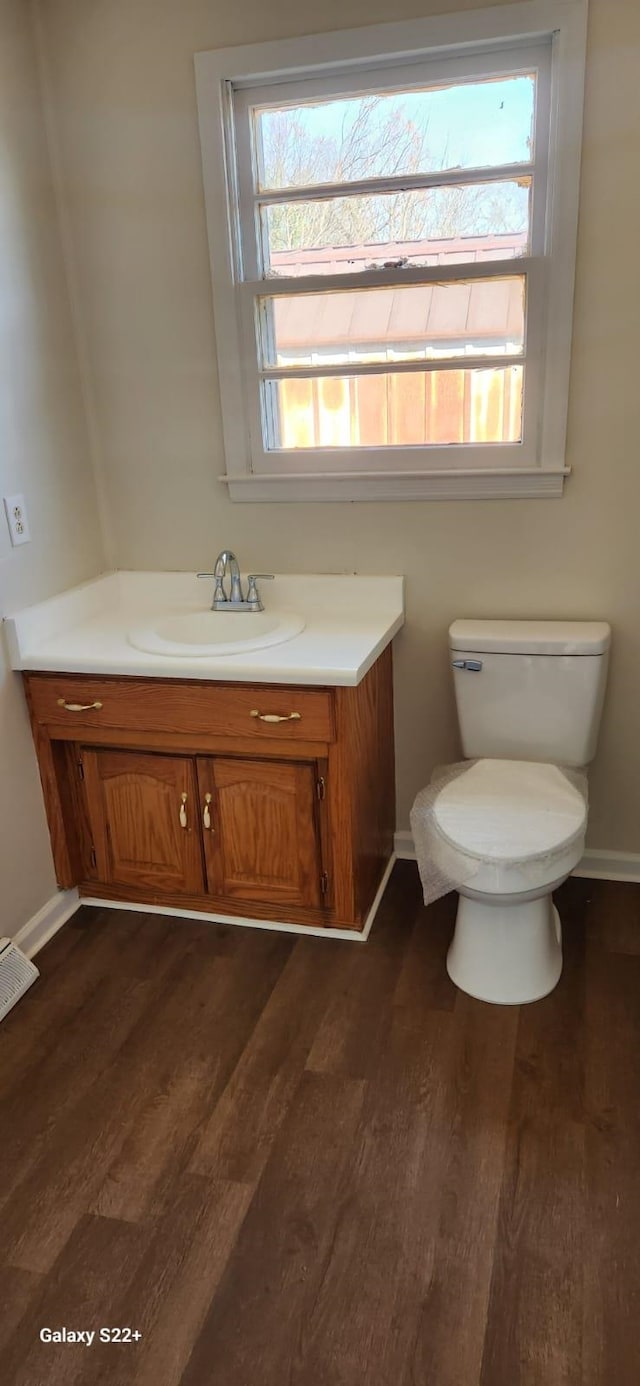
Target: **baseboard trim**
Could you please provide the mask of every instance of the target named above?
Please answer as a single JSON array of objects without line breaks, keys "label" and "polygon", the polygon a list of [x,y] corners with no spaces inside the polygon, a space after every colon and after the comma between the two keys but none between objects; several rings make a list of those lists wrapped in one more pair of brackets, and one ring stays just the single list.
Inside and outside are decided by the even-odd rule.
[{"label": "baseboard trim", "polygon": [[572,874],[580,877],[587,878],[636,883],[640,883],[640,854],[611,851],[600,851],[596,849],[587,849],[584,855]]},{"label": "baseboard trim", "polygon": [[[294,934],[336,938],[354,942],[365,942],[368,937],[396,860],[417,860],[411,832],[404,831],[395,833],[395,850],[387,865],[362,932],[328,928],[305,928],[283,921],[268,921],[255,918],[210,913],[96,898],[82,899],[76,889],[59,891],[13,935],[13,940],[29,958],[33,957],[42,949],[76,911],[81,904],[92,906],[161,914],[207,922],[228,924]],[[572,874],[584,878],[622,882],[640,883],[640,854],[593,849],[588,849]]]},{"label": "baseboard trim", "polygon": [[[572,874],[578,877],[640,883],[640,854],[593,849],[587,849]],[[398,859],[417,860],[412,834],[409,830],[395,833],[395,854]]]},{"label": "baseboard trim", "polygon": [[79,903],[88,906],[155,914],[207,923],[219,923],[263,930],[288,933],[296,935],[338,939],[361,943],[367,940],[396,859],[395,852],[389,860],[362,930],[351,930],[327,927],[308,927],[284,921],[277,921],[183,908],[116,900],[99,897],[80,897]]},{"label": "baseboard trim", "polygon": [[13,935],[13,942],[30,958],[39,952],[77,910],[80,903],[78,890],[74,889],[62,890],[57,893]]},{"label": "baseboard trim", "polygon": [[417,860],[413,838],[410,831],[397,831],[394,837],[394,847],[397,860]]}]

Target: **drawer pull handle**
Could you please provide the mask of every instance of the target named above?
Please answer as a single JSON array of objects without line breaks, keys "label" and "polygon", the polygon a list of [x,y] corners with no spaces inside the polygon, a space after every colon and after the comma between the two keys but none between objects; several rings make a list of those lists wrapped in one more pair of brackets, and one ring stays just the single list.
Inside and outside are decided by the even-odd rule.
[{"label": "drawer pull handle", "polygon": [[73,703],[67,702],[64,698],[60,698],[56,701],[58,706],[70,712],[82,712],[90,710],[100,710],[103,706],[102,702],[97,700],[88,704]]},{"label": "drawer pull handle", "polygon": [[212,827],[210,805],[212,801],[212,793],[205,793],[205,802],[203,810],[203,822],[205,830],[210,831]]},{"label": "drawer pull handle", "polygon": [[181,795],[181,803],[179,815],[180,827],[187,830],[187,816],[186,805],[188,797],[184,791]]},{"label": "drawer pull handle", "polygon": [[249,715],[253,718],[257,718],[263,722],[272,723],[277,723],[301,720],[301,714],[297,712],[292,712],[286,715],[270,714],[263,714],[256,710],[252,710]]}]

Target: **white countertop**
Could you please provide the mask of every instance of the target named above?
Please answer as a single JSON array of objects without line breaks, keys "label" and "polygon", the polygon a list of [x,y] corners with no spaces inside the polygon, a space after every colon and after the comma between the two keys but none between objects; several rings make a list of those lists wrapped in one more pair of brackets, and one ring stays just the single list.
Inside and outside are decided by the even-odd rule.
[{"label": "white countertop", "polygon": [[213,586],[188,573],[112,572],[5,618],[5,630],[11,665],[16,670],[48,671],[247,682],[278,682],[302,685],[356,686],[404,623],[403,578],[399,576],[278,575],[273,582],[258,584],[266,611],[295,611],[306,619],[303,631],[287,642],[251,652],[201,657],[168,657],[141,652],[128,642],[128,631],[175,613],[210,606]]}]

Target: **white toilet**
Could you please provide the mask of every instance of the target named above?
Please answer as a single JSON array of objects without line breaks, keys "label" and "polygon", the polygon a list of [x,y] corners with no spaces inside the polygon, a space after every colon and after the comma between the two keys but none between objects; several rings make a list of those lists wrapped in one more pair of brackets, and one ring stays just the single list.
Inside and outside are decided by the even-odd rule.
[{"label": "white toilet", "polygon": [[570,873],[582,856],[587,822],[586,783],[579,772],[595,755],[607,673],[610,628],[606,623],[457,620],[450,628],[450,651],[463,754],[472,763],[445,770],[417,800],[411,817],[418,844],[421,826],[429,819],[428,860],[418,852],[426,893],[431,875],[440,883],[431,898],[454,885],[460,896],[454,936],[447,957],[447,971],[457,986],[478,999],[505,1005],[536,1001],[556,987],[562,968],[561,925],[550,895]]}]

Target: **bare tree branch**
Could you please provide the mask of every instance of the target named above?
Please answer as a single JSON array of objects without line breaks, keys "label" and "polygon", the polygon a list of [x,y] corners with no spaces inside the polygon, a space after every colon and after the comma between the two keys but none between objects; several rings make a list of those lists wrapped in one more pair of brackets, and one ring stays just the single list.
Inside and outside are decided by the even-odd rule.
[{"label": "bare tree branch", "polygon": [[[268,242],[271,252],[393,243],[523,231],[527,224],[527,194],[514,183],[495,183],[365,196],[348,196],[348,185],[342,197],[272,205],[268,211]],[[423,172],[451,166],[446,145],[441,151],[438,165],[429,147],[428,121],[421,128],[405,108],[376,93],[345,104],[338,135],[310,133],[301,116],[301,109],[289,108],[270,113],[264,124],[262,153],[267,187],[282,188],[353,181],[358,179]]]}]

